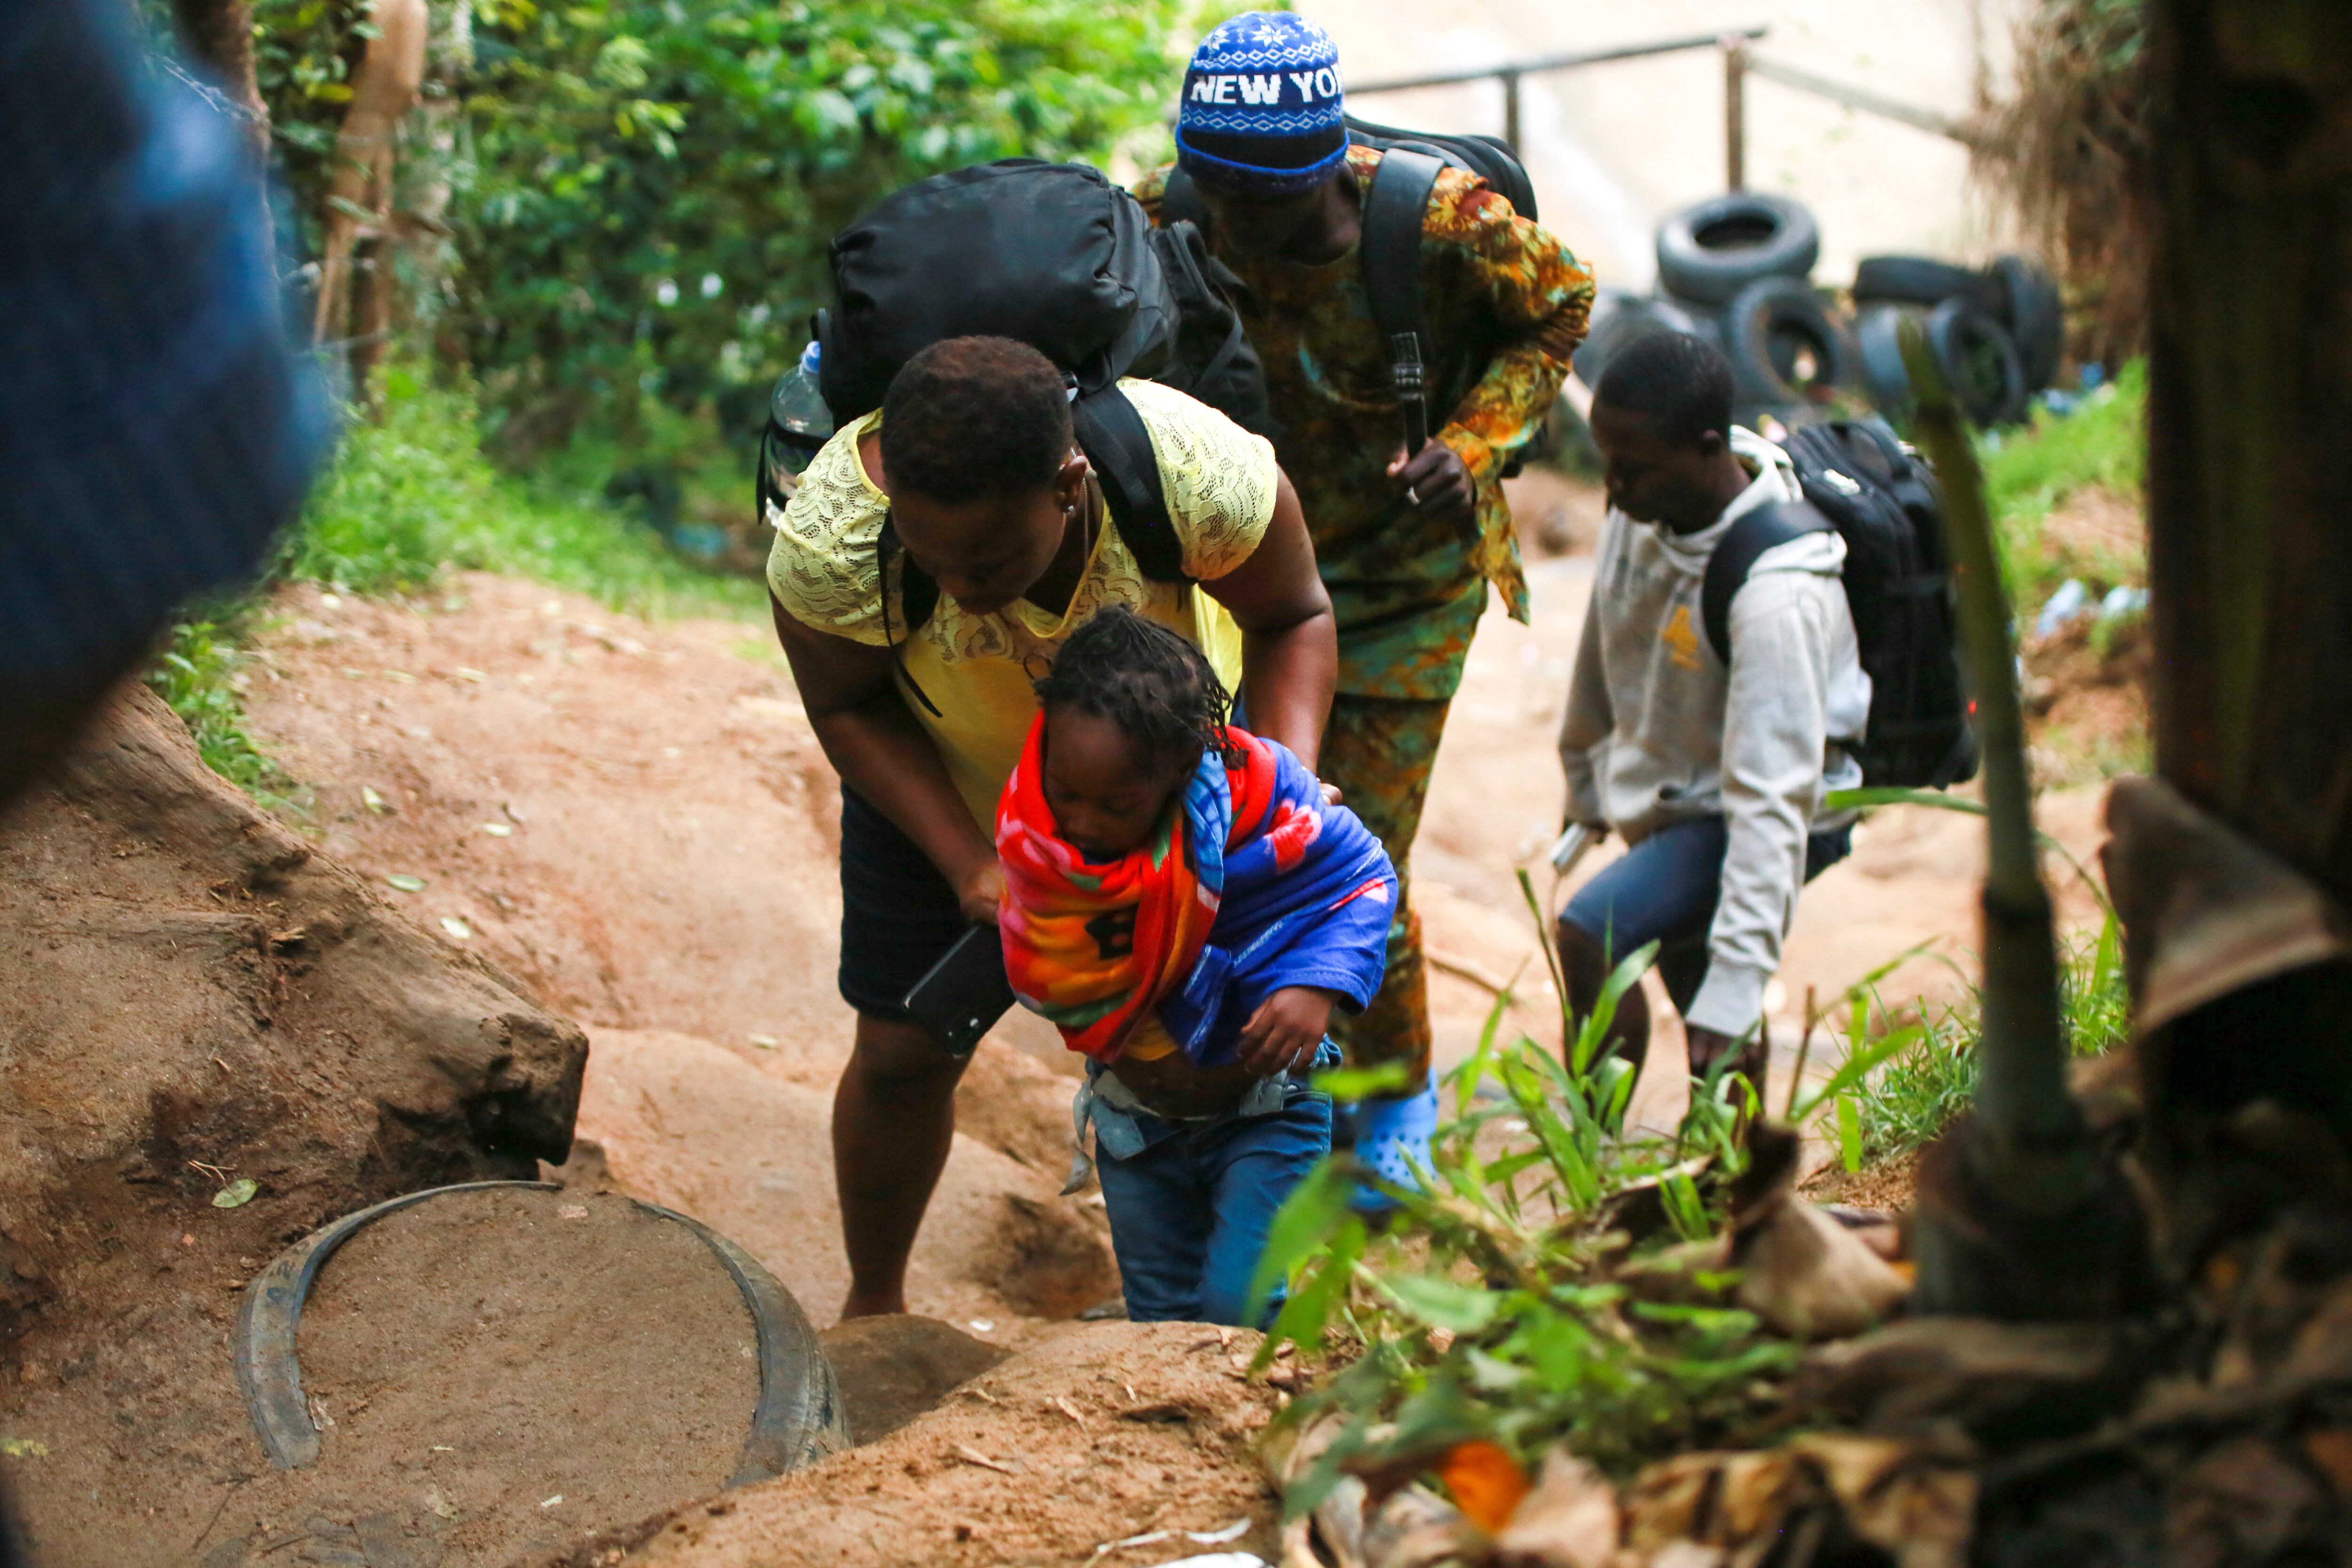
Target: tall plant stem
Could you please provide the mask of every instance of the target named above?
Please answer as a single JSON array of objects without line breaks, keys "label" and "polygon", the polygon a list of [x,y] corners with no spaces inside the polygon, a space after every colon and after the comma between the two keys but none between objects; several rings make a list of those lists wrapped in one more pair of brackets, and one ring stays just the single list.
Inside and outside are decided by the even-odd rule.
[{"label": "tall plant stem", "polygon": [[1979,1173],[2013,1201],[2039,1208],[2038,1199],[2068,1202],[2066,1192],[2034,1188],[2068,1186],[2064,1174],[2010,1157],[2025,1151],[2062,1149],[2076,1141],[2080,1121],[2067,1090],[2052,903],[2039,868],[2011,619],[1982,478],[1953,400],[1921,331],[1906,327],[1903,348],[1917,399],[1916,429],[1943,484],[1948,532],[1958,579],[1962,639],[1977,712],[1990,841],[1989,869],[1982,898],[1985,984],[1978,1120],[1990,1141]]}]

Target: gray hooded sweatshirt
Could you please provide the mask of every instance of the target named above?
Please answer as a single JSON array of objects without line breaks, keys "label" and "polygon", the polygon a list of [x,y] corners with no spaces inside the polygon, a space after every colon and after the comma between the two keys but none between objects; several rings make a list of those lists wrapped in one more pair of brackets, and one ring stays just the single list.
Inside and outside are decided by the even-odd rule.
[{"label": "gray hooded sweatshirt", "polygon": [[1709,968],[1685,1022],[1738,1037],[1756,1026],[1802,883],[1808,836],[1851,819],[1822,809],[1825,792],[1860,785],[1860,767],[1847,750],[1866,726],[1870,696],[1840,574],[1846,549],[1835,532],[1811,533],[1761,554],[1729,605],[1730,666],[1718,659],[1705,633],[1699,598],[1706,563],[1731,523],[1757,506],[1801,497],[1786,451],[1746,429],[1734,428],[1729,445],[1758,476],[1709,528],[1686,536],[1609,511],[1560,739],[1570,821],[1612,826],[1632,843],[1675,822],[1719,814],[1728,828],[1721,895],[1709,936]]}]

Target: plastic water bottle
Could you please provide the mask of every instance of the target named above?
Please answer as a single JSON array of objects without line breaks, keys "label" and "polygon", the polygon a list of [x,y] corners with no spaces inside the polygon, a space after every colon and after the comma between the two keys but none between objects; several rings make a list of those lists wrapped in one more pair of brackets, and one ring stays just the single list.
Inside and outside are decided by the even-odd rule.
[{"label": "plastic water bottle", "polygon": [[766,479],[764,499],[780,506],[794,493],[799,479],[834,432],[834,419],[819,387],[820,345],[813,341],[804,349],[796,365],[778,380],[772,395],[770,422],[762,442],[762,461]]}]

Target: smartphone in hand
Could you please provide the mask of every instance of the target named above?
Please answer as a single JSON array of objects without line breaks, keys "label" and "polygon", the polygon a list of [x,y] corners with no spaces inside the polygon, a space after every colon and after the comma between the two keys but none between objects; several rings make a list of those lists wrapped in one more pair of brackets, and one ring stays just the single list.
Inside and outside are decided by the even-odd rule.
[{"label": "smartphone in hand", "polygon": [[908,994],[901,1005],[917,1022],[924,1026],[952,1057],[968,1058],[984,1035],[1016,1002],[1004,966],[1001,932],[992,924],[971,926]]}]

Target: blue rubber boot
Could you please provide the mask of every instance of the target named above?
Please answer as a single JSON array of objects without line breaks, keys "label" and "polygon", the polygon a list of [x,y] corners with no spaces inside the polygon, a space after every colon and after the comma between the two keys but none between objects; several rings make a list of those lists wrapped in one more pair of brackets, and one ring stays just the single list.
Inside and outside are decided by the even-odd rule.
[{"label": "blue rubber boot", "polygon": [[[1434,1083],[1426,1081],[1420,1091],[1401,1099],[1362,1101],[1351,1109],[1355,1134],[1354,1153],[1359,1162],[1391,1185],[1409,1189],[1420,1186],[1413,1163],[1427,1170],[1430,1161],[1430,1144],[1438,1119],[1438,1097]],[[1366,1215],[1384,1213],[1398,1207],[1397,1199],[1366,1183],[1359,1185],[1351,1206]]]}]

